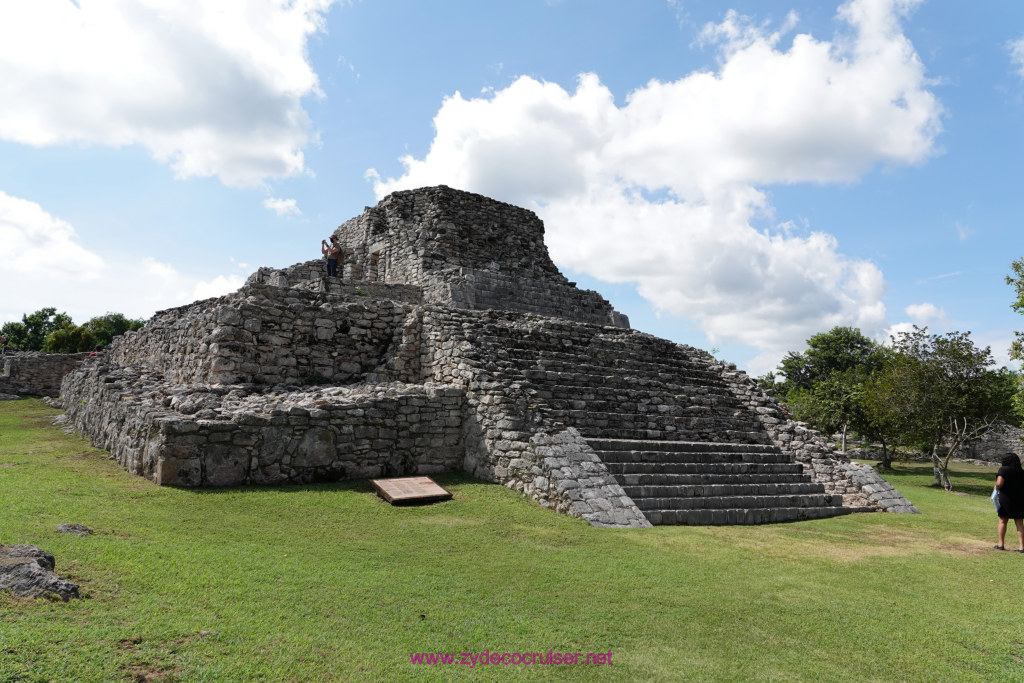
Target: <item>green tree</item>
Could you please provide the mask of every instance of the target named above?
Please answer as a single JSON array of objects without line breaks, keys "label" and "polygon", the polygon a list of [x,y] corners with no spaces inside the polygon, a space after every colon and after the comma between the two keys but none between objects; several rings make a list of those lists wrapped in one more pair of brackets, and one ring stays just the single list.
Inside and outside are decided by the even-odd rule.
[{"label": "green tree", "polygon": [[[1006,283],[1015,288],[1016,300],[1010,305],[1016,313],[1024,314],[1024,257],[1011,263],[1012,275],[1006,275]],[[1017,390],[1014,397],[1015,412],[1018,420],[1024,422],[1024,374],[1017,375]],[[1010,357],[1015,360],[1024,360],[1024,332],[1017,331],[1009,351]]]},{"label": "green tree", "polygon": [[8,345],[17,350],[24,351],[40,351],[47,336],[52,332],[61,328],[66,324],[72,324],[71,318],[65,313],[57,313],[55,307],[47,307],[28,315],[22,315],[22,322],[13,322],[5,323],[0,330],[0,334],[7,338]]},{"label": "green tree", "polygon": [[[809,389],[795,388],[786,395],[786,403],[795,418],[810,424],[815,428],[827,434],[841,433],[841,451],[845,452],[848,435],[851,431],[866,435],[871,430],[863,404],[862,397],[864,384],[869,375],[869,370],[864,367],[852,367],[844,371],[835,372],[818,381]],[[889,458],[884,458],[883,466],[889,466]]]},{"label": "green tree", "polygon": [[879,345],[861,333],[858,328],[839,326],[827,332],[816,334],[807,340],[807,350],[801,353],[791,351],[781,361],[780,370],[785,376],[786,391],[796,388],[811,389],[814,385],[836,373],[842,373],[855,368],[869,372],[879,365]]},{"label": "green tree", "polygon": [[854,327],[836,327],[828,332],[816,334],[807,341],[808,349],[801,353],[791,352],[782,360],[779,368],[785,379],[781,383],[770,373],[762,379],[766,382],[770,377],[775,392],[781,397],[795,417],[828,434],[842,432],[841,448],[845,453],[848,431],[864,432],[867,427],[866,416],[860,399],[864,381],[881,363],[881,347]]},{"label": "green tree", "polygon": [[[1016,295],[1016,301],[1011,304],[1011,308],[1016,312],[1020,314],[1024,314],[1024,257],[1013,262],[1010,266],[1014,274],[1006,276],[1006,283],[1014,287]],[[1017,360],[1024,360],[1024,332],[1019,331],[1015,333],[1015,339],[1012,343],[1010,350],[1010,357]]]},{"label": "green tree", "polygon": [[75,325],[71,323],[67,323],[58,329],[51,332],[43,342],[42,351],[49,353],[74,353],[91,350],[95,345],[94,340],[88,329],[84,326]]},{"label": "green tree", "polygon": [[970,338],[970,333],[952,332],[945,335],[932,335],[925,329],[915,327],[914,331],[902,333],[893,340],[893,349],[884,365],[866,381],[864,403],[870,421],[875,427],[903,445],[923,447],[931,456],[936,485],[951,491],[948,466],[951,457],[968,443],[1011,416],[1013,387],[1007,372],[988,369],[993,363],[990,348],[978,349]]},{"label": "green tree", "polygon": [[119,313],[109,312],[103,315],[91,318],[83,326],[92,338],[92,346],[98,346],[105,347],[116,337],[128,331],[134,331],[143,327],[146,321],[142,319],[130,319]]}]

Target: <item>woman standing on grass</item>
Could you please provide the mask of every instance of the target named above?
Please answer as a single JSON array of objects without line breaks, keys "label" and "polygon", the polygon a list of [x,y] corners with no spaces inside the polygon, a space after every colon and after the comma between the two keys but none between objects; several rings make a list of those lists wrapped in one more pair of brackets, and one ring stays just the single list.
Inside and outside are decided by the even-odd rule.
[{"label": "woman standing on grass", "polygon": [[1002,466],[997,473],[997,478],[995,486],[998,492],[997,501],[997,514],[999,518],[998,529],[998,544],[994,547],[998,550],[1005,550],[1004,541],[1009,519],[1013,519],[1016,526],[1019,543],[1018,553],[1024,553],[1024,473],[1019,456],[1013,453],[1007,453],[1001,461]]}]

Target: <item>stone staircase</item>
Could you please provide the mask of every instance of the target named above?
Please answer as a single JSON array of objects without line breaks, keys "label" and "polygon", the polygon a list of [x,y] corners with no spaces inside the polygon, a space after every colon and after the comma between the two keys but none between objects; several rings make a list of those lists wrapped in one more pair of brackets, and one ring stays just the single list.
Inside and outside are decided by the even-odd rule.
[{"label": "stone staircase", "polygon": [[642,334],[580,325],[568,330],[555,321],[545,321],[528,328],[498,323],[475,341],[489,347],[490,370],[531,387],[537,409],[551,424],[575,427],[597,453],[610,472],[652,524],[716,525],[773,523],[829,517],[849,513],[840,494],[826,494],[823,484],[813,483],[801,466],[773,445],[755,413],[740,402],[710,357],[697,355],[694,350]]},{"label": "stone staircase", "polygon": [[825,493],[823,485],[812,482],[799,463],[793,463],[773,445],[660,441],[598,438],[587,440],[615,478],[653,525],[728,525],[773,523],[830,517],[850,513],[852,509],[842,507],[842,495]]}]

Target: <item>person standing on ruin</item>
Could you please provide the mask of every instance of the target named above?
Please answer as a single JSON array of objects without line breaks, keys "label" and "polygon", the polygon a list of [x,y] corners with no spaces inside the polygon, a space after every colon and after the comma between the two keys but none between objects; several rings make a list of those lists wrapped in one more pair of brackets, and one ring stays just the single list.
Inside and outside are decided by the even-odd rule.
[{"label": "person standing on ruin", "polygon": [[326,240],[322,240],[322,254],[326,256],[327,272],[327,277],[337,277],[338,266],[343,256],[342,248],[338,245],[336,236],[330,236],[330,244]]},{"label": "person standing on ruin", "polygon": [[999,518],[998,529],[998,543],[994,548],[998,550],[1005,550],[1004,541],[1009,519],[1013,519],[1015,523],[1019,542],[1019,548],[1017,552],[1024,553],[1024,473],[1019,456],[1014,453],[1007,453],[1001,462],[1002,466],[998,469],[995,487],[998,493],[996,500],[997,514]]}]

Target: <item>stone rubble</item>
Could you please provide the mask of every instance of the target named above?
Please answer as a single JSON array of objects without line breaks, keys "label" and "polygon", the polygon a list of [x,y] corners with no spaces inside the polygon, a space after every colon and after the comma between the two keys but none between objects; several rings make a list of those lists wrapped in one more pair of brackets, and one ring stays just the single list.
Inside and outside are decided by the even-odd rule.
[{"label": "stone rubble", "polygon": [[65,601],[80,597],[78,585],[61,578],[55,574],[55,556],[35,546],[27,545],[0,546],[0,591],[8,591],[15,596],[25,598],[36,598],[50,596],[56,596]]}]

